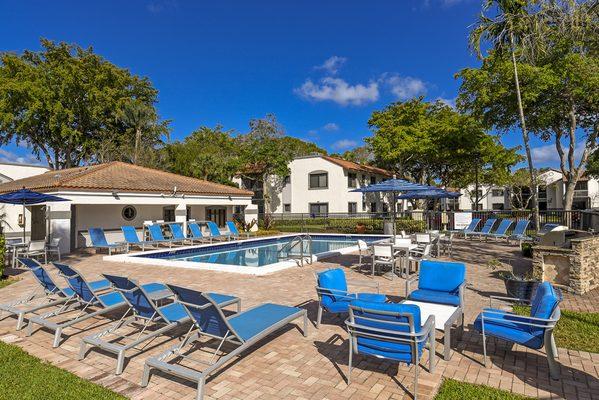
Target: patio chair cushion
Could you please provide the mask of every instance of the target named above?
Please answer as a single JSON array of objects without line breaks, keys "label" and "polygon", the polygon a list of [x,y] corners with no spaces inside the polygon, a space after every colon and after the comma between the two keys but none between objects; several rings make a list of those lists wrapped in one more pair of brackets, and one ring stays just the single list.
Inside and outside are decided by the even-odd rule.
[{"label": "patio chair cushion", "polygon": [[270,303],[266,303],[236,315],[228,319],[229,323],[239,337],[245,341],[249,340],[260,333],[292,315],[302,310],[299,308]]},{"label": "patio chair cushion", "polygon": [[240,236],[240,233],[236,226],[234,222],[230,221],[227,221],[226,224],[231,234],[235,236]]},{"label": "patio chair cushion", "polygon": [[318,286],[323,289],[331,289],[332,291],[330,295],[322,295],[322,304],[326,306],[335,302],[343,299],[347,293],[347,284],[344,271],[338,267],[334,269],[331,269],[318,273]]},{"label": "patio chair cushion", "polygon": [[[413,363],[410,344],[394,342],[387,340],[377,338],[365,337],[358,335],[357,340],[357,349],[359,353],[392,359],[410,364]],[[381,314],[374,312],[362,312],[355,309],[353,311],[356,324],[369,327],[394,331],[405,332],[410,332],[410,327],[406,325],[389,324],[387,321],[408,323],[408,318]],[[392,303],[375,303],[358,300],[351,301],[352,307],[362,308],[366,310],[407,314],[413,314],[413,319],[414,331],[418,332],[422,329],[420,308],[415,305]],[[421,341],[417,346],[419,359],[426,341]],[[407,336],[402,336],[398,335],[398,338],[409,339]]]},{"label": "patio chair cushion", "polygon": [[367,302],[380,303],[385,303],[387,299],[386,295],[382,294],[372,293],[358,293],[354,294],[347,294],[347,298],[342,298],[325,306],[327,311],[335,313],[347,313],[349,310],[349,306],[351,302],[355,300],[359,300]]},{"label": "patio chair cushion", "polygon": [[[544,339],[542,334],[540,335],[531,333],[529,327],[518,323],[514,321],[513,315],[504,311],[492,309],[493,314],[482,312],[476,319],[474,323],[474,328],[482,333],[482,315],[485,314],[485,336],[486,335],[497,337],[507,341],[518,343],[530,348],[539,349],[543,347]],[[486,318],[490,318],[501,319],[501,321],[489,321]]]},{"label": "patio chair cushion", "polygon": [[94,281],[88,283],[90,287],[94,292],[108,289],[112,286],[111,285],[109,281],[105,279]]},{"label": "patio chair cushion", "polygon": [[210,292],[208,294],[213,301],[217,304],[219,305],[233,300],[237,298],[238,297],[233,296],[215,293]]},{"label": "patio chair cushion", "polygon": [[[538,285],[531,301],[531,312],[530,316],[536,318],[549,319],[555,310],[561,300],[551,284],[546,281]],[[543,333],[544,329],[540,327],[529,327],[531,334],[538,335]]]},{"label": "patio chair cushion", "polygon": [[118,292],[109,292],[109,293],[97,296],[97,299],[101,301],[101,302],[104,306],[109,307],[115,306],[121,304],[123,305],[127,303],[126,302],[123,296]]},{"label": "patio chair cushion", "polygon": [[460,299],[458,293],[450,293],[441,291],[424,289],[418,289],[411,292],[409,296],[410,300],[426,302],[433,303],[444,304],[456,306],[460,306]]},{"label": "patio chair cushion", "polygon": [[177,322],[178,321],[182,321],[190,317],[189,316],[184,306],[180,303],[175,302],[168,305],[158,308],[166,320],[167,323]]},{"label": "patio chair cushion", "polygon": [[427,290],[445,292],[457,295],[460,286],[465,280],[465,273],[466,269],[464,263],[425,260],[421,262],[419,275],[418,288]]}]

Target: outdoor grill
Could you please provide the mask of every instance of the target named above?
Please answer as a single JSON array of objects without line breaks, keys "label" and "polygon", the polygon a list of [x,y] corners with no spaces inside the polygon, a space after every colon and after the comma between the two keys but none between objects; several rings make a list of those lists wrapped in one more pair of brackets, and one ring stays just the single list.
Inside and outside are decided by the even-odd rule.
[{"label": "outdoor grill", "polygon": [[555,224],[545,224],[538,234],[537,244],[541,246],[550,246],[564,248],[571,248],[571,240],[574,239],[592,236],[590,232],[572,229],[570,229],[566,226]]}]

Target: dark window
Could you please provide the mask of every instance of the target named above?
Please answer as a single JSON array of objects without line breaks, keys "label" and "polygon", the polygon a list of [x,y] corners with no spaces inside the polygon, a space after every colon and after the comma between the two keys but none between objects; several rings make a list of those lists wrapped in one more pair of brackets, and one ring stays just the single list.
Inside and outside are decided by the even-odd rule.
[{"label": "dark window", "polygon": [[314,216],[326,216],[328,213],[328,203],[310,203],[309,206],[310,210],[310,214]]},{"label": "dark window", "polygon": [[367,211],[367,205],[365,201],[362,201],[362,211],[365,212]]},{"label": "dark window", "polygon": [[328,174],[326,173],[313,173],[309,175],[309,188],[312,189],[327,188],[328,186]]},{"label": "dark window", "polygon": [[492,205],[492,209],[495,210],[503,210],[504,208],[504,204],[502,203],[493,203]]},{"label": "dark window", "polygon": [[174,222],[175,220],[175,208],[173,207],[164,207],[163,210],[163,220],[166,222]]},{"label": "dark window", "polygon": [[370,212],[374,213],[377,212],[377,206],[376,202],[371,202],[370,205]]},{"label": "dark window", "polygon": [[385,212],[385,213],[389,211],[389,208],[387,203],[383,203],[383,212]]},{"label": "dark window", "polygon": [[355,202],[348,202],[348,213],[351,214],[356,214],[357,212],[357,203]]},{"label": "dark window", "polygon": [[370,179],[370,184],[376,184],[376,178],[375,176],[371,176]]},{"label": "dark window", "polygon": [[588,190],[588,181],[578,181],[575,186],[575,190]]},{"label": "dark window", "polygon": [[289,204],[284,204],[284,212],[291,212],[291,204],[287,203]]},{"label": "dark window", "polygon": [[492,189],[492,196],[495,197],[500,197],[504,196],[504,190],[502,189]]},{"label": "dark window", "polygon": [[357,175],[354,173],[348,173],[348,187],[351,188],[356,188],[357,186]]},{"label": "dark window", "polygon": [[128,205],[130,206],[125,206],[122,210],[122,216],[124,220],[129,221],[134,220],[137,214],[137,211],[135,207]]},{"label": "dark window", "polygon": [[363,185],[366,184],[367,180],[367,176],[366,175],[362,175],[362,180],[361,184]]},{"label": "dark window", "polygon": [[284,179],[284,185],[290,184],[291,180],[290,182],[290,176],[286,176]]}]

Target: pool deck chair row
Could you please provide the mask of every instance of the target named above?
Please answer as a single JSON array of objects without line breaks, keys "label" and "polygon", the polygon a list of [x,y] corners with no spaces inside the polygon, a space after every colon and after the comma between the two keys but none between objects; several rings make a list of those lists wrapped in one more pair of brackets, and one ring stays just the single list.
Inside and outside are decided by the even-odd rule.
[{"label": "pool deck chair row", "polygon": [[[108,329],[99,333],[84,337],[81,343],[79,359],[85,358],[89,346],[97,348],[117,355],[116,375],[122,374],[127,350],[134,349],[139,350],[138,346],[159,336],[164,335],[188,322],[190,318],[182,305],[176,302],[160,306],[159,303],[165,299],[172,297],[173,293],[165,286],[161,284],[154,284],[141,286],[137,282],[126,277],[104,274],[105,278],[111,282],[113,289],[124,297],[128,309],[119,320]],[[237,310],[240,310],[240,299],[232,296],[211,293],[210,296],[214,299],[219,307],[225,307],[237,303]],[[124,328],[135,328],[126,333],[122,333]],[[125,344],[122,341],[133,338]]]},{"label": "pool deck chair row", "polygon": [[[211,295],[172,285],[167,286],[175,293],[177,302],[183,306],[192,323],[192,325],[182,341],[161,354],[146,360],[142,381],[143,388],[148,385],[151,373],[156,370],[185,379],[197,382],[197,400],[203,399],[205,381],[212,374],[235,357],[240,355],[261,340],[298,318],[303,319],[303,335],[307,335],[307,311],[300,308],[268,303],[260,305],[242,312],[226,317],[221,309]],[[194,350],[209,344],[213,344],[212,355],[203,360],[195,360],[189,353]],[[182,360],[191,361],[203,366],[203,370],[181,365]],[[199,343],[201,336],[211,339],[210,341]],[[230,346],[224,346],[225,342],[234,347],[230,352],[225,352]],[[209,353],[196,350],[195,353]],[[189,349],[185,350],[189,344]]]},{"label": "pool deck chair row", "polygon": [[473,218],[467,227],[463,228],[465,229],[454,230],[453,233],[460,234],[464,236],[464,238],[467,238],[469,234],[471,234],[475,232],[481,220],[480,218]]}]

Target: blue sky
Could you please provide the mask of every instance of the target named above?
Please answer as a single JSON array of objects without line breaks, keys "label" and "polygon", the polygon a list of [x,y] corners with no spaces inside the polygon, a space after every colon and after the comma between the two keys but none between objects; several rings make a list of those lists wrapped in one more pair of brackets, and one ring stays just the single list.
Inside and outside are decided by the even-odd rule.
[{"label": "blue sky", "polygon": [[[439,98],[451,103],[455,99],[459,85],[453,75],[462,68],[479,64],[467,47],[467,33],[481,8],[479,0],[318,1],[226,1],[143,0],[90,2],[84,1],[0,1],[0,13],[3,17],[0,26],[0,51],[21,52],[25,49],[38,50],[40,37],[90,46],[108,60],[137,74],[149,77],[160,93],[158,107],[161,117],[172,120],[172,139],[180,139],[199,127],[220,125],[246,133],[249,119],[274,113],[285,128],[287,134],[312,141],[332,152],[340,152],[361,144],[364,137],[371,135],[366,124],[370,114],[393,101],[406,99],[421,94],[432,100]],[[556,165],[554,146],[534,140],[535,152],[539,165]],[[10,145],[0,148],[0,160],[31,160],[29,149]],[[507,146],[520,145],[520,134],[515,132],[501,138]]]}]

